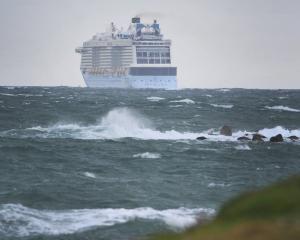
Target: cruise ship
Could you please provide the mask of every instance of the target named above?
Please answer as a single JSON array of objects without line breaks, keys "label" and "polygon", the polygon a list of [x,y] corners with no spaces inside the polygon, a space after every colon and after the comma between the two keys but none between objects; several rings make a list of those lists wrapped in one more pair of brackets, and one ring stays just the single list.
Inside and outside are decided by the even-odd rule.
[{"label": "cruise ship", "polygon": [[81,62],[80,69],[87,87],[106,88],[144,88],[167,89],[177,89],[177,67],[172,65],[171,52],[171,40],[165,39],[162,34],[157,19],[150,24],[142,23],[140,17],[133,17],[127,32],[117,28],[112,22],[106,32],[94,35],[91,40],[84,42],[82,47],[76,48],[76,52],[81,54]]}]

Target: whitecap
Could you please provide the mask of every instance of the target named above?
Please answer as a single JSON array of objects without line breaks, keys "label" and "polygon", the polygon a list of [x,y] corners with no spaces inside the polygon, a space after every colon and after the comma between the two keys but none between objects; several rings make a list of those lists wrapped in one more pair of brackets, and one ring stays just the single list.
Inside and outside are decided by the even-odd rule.
[{"label": "whitecap", "polygon": [[227,92],[231,91],[231,89],[227,89],[226,88],[222,89],[217,89],[217,91],[222,92]]},{"label": "whitecap", "polygon": [[294,135],[299,137],[300,135],[300,129],[290,130],[287,129],[281,126],[277,126],[273,128],[265,128],[261,130],[259,130],[259,133],[267,137],[268,138],[270,138],[279,134],[280,134],[285,138]]},{"label": "whitecap", "polygon": [[247,145],[239,145],[234,147],[236,148],[234,149],[239,150],[251,150],[251,148]]},{"label": "whitecap", "polygon": [[141,153],[135,154],[132,156],[135,158],[142,158],[155,159],[159,158],[162,156],[158,153],[143,152],[145,153]]},{"label": "whitecap", "polygon": [[190,99],[183,99],[179,100],[174,100],[169,102],[179,103],[194,104],[196,103],[192,100]]},{"label": "whitecap", "polygon": [[154,102],[157,102],[166,99],[161,97],[151,96],[153,97],[147,97],[147,100]]},{"label": "whitecap", "polygon": [[6,93],[0,93],[0,95],[7,96],[16,96],[18,95]]},{"label": "whitecap", "polygon": [[274,110],[283,111],[298,112],[300,112],[300,110],[298,109],[292,108],[285,106],[271,106],[271,107],[269,106],[265,106],[266,109]]},{"label": "whitecap", "polygon": [[11,90],[15,89],[17,87],[13,86],[5,86],[4,88]]},{"label": "whitecap", "polygon": [[184,105],[171,105],[168,107],[179,108],[177,107],[182,107]]},{"label": "whitecap", "polygon": [[43,97],[43,95],[41,94],[16,94],[19,96],[32,97]]},{"label": "whitecap", "polygon": [[88,172],[87,172],[82,173],[87,177],[92,178],[96,178],[96,175],[94,173]]},{"label": "whitecap", "polygon": [[227,104],[210,104],[211,106],[219,108],[224,108],[229,109],[233,107],[233,105]]},{"label": "whitecap", "polygon": [[219,187],[227,187],[232,186],[230,184],[220,183],[216,183],[212,182],[208,184],[209,189],[210,188]]},{"label": "whitecap", "polygon": [[[173,129],[169,130],[159,130],[155,128],[153,123],[147,118],[133,109],[124,107],[112,109],[104,116],[101,119],[98,123],[91,125],[86,125],[75,123],[59,123],[49,126],[39,126],[23,129],[13,129],[0,132],[0,136],[25,138],[28,137],[53,138],[93,139],[111,139],[130,138],[148,140],[196,140],[197,137],[202,136],[207,138],[207,141],[212,141],[216,142],[221,141],[225,141],[236,142],[239,137],[244,136],[248,134],[250,138],[253,133],[245,130],[233,132],[232,136],[226,136],[220,135],[219,130],[214,129],[210,129],[206,131],[198,132],[180,132]],[[292,136],[290,135],[300,136],[300,129],[289,130],[279,126],[271,129],[263,129],[258,132],[268,138],[281,133],[284,137]]]},{"label": "whitecap", "polygon": [[288,96],[281,96],[279,97],[277,98],[279,99],[288,99]]},{"label": "whitecap", "polygon": [[197,208],[193,209],[183,208],[158,210],[148,207],[144,207],[131,209],[117,208],[93,209],[52,210],[40,210],[26,207],[20,204],[2,204],[0,207],[0,219],[5,219],[5,222],[1,221],[0,224],[0,229],[1,235],[12,237],[23,237],[37,235],[52,235],[69,234],[86,231],[97,227],[110,226],[136,220],[161,221],[174,230],[180,230],[196,224],[199,217],[205,218],[214,214],[216,212],[212,209],[206,208]]}]

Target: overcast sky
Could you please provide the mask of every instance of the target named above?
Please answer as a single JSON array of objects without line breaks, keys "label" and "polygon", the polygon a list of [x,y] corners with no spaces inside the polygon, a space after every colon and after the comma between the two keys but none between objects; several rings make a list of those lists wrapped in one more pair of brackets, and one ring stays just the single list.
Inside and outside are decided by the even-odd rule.
[{"label": "overcast sky", "polygon": [[95,33],[104,31],[111,21],[127,29],[131,17],[141,13],[148,19],[154,17],[158,19],[165,37],[171,39],[173,44],[172,48],[173,62],[178,68],[178,77],[179,87],[202,88],[238,87],[249,88],[300,88],[300,0],[294,0],[147,0],[6,0],[0,0],[0,69],[1,73],[0,85],[56,85],[85,86],[79,69],[80,65],[80,55],[75,53],[74,49],[82,45],[83,41],[90,39]]}]

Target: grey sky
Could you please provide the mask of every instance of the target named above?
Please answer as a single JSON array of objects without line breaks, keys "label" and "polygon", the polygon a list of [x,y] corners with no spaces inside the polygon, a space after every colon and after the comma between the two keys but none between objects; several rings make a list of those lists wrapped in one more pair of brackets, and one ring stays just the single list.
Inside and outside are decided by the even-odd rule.
[{"label": "grey sky", "polygon": [[131,17],[140,13],[158,18],[164,35],[173,41],[173,52],[174,63],[178,68],[179,87],[201,88],[222,87],[269,88],[300,88],[300,1],[296,0],[150,0],[112,0],[108,1],[98,0],[0,0],[0,68],[1,74],[0,85],[56,85],[85,86],[79,70],[80,56],[73,50],[97,32],[102,32],[111,21],[115,22],[118,26],[128,27]]}]

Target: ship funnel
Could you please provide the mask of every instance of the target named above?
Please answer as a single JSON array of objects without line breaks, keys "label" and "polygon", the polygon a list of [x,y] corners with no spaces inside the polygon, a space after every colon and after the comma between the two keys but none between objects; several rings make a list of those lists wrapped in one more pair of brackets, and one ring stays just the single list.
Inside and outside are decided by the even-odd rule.
[{"label": "ship funnel", "polygon": [[140,17],[135,17],[133,18],[132,19],[132,23],[140,23]]}]

